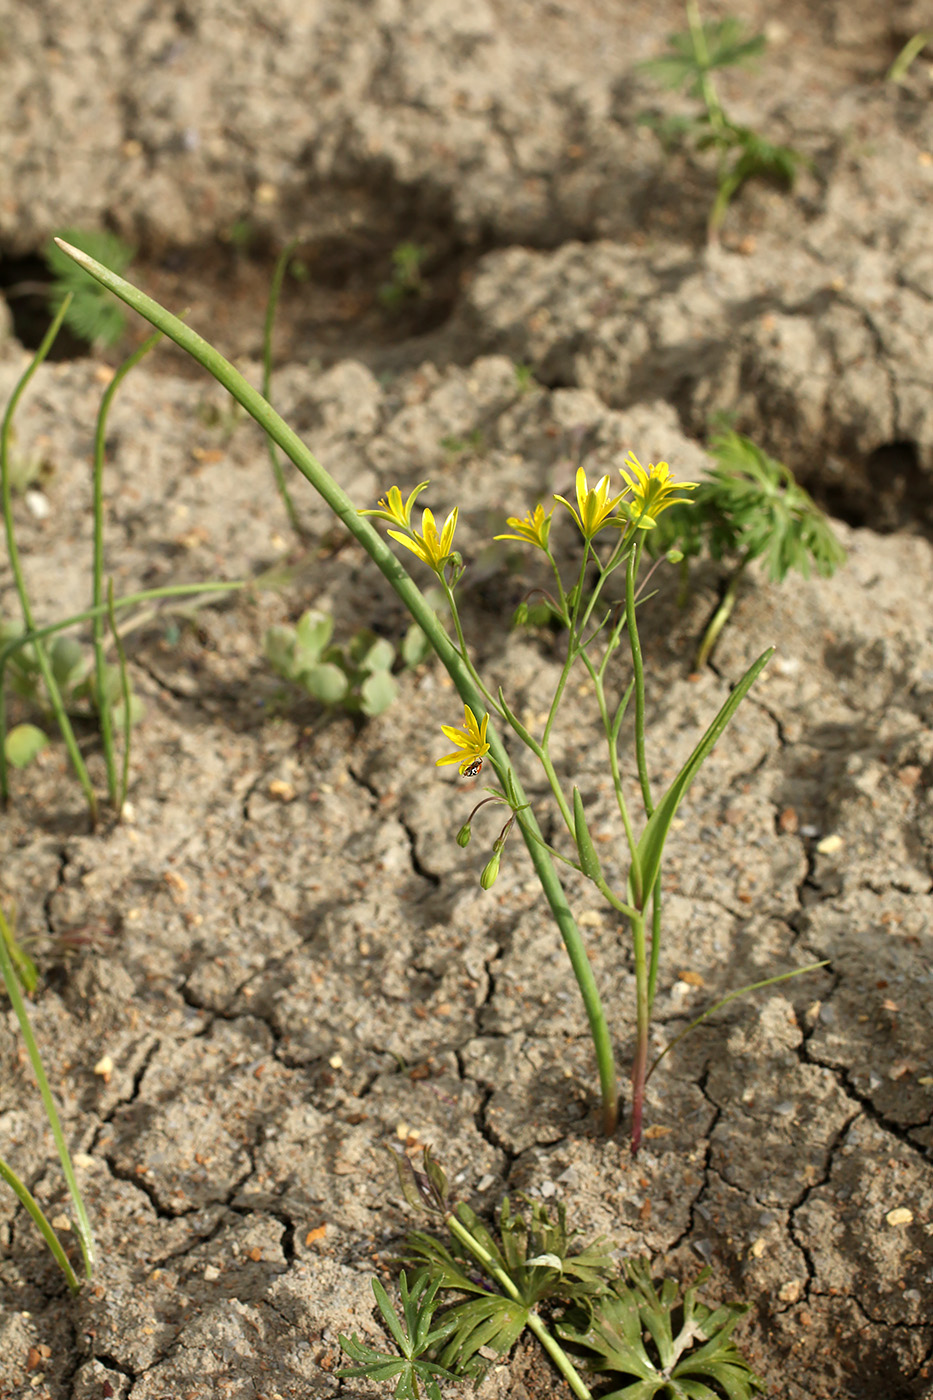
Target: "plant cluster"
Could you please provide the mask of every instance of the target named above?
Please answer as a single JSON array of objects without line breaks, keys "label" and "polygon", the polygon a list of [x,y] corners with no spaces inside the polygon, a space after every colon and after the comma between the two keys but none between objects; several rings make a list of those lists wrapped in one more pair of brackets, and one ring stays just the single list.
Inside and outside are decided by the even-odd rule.
[{"label": "plant cluster", "polygon": [[[71,719],[84,714],[99,718],[102,707],[99,701],[93,653],[74,636],[58,634],[48,648],[48,659],[67,714]],[[22,625],[0,620],[0,653],[12,642],[18,648],[9,655],[8,676],[10,690],[32,708],[46,709],[47,699],[35,644],[26,642]],[[24,722],[11,727],[5,738],[6,758],[13,767],[23,768],[50,742],[49,735],[35,724]],[[127,712],[124,699],[124,672],[118,665],[106,664],[104,671],[104,706],[109,708],[114,731],[122,732],[126,724]],[[143,704],[130,688],[129,723],[133,726],[142,716]]]},{"label": "plant cluster", "polygon": [[641,69],[663,86],[673,90],[685,89],[688,95],[702,102],[702,109],[694,115],[646,113],[639,120],[653,129],[667,150],[686,145],[701,153],[711,151],[716,155],[717,194],[708,217],[708,230],[711,240],[717,237],[730,203],[746,181],[761,176],[790,188],[806,157],[789,146],[775,143],[759,132],[735,122],[727,115],[712,77],[717,70],[747,64],[765,51],[765,35],[746,36],[741,22],[729,16],[716,22],[701,21],[697,0],[686,0],[687,32],[670,35],[668,54],[641,64]]},{"label": "plant cluster", "polygon": [[707,629],[697,655],[697,668],[705,664],[735,605],[738,588],[749,564],[761,558],[772,581],[780,584],[792,569],[809,578],[811,568],[824,577],[831,577],[847,556],[834,535],[825,515],[784,464],[771,457],[748,438],[728,429],[716,433],[708,448],[716,463],[708,479],[701,483],[688,508],[677,504],[666,514],[647,542],[653,557],[675,553],[681,560],[685,578],[689,561],[705,553],[718,562],[731,561],[731,569],[722,600]]},{"label": "plant cluster", "polygon": [[[524,724],[500,687],[493,692],[476,669],[463,630],[455,592],[467,567],[455,544],[459,507],[455,504],[441,524],[428,507],[421,511],[420,528],[413,520],[414,505],[429,483],[421,481],[406,497],[393,485],[374,509],[360,511],[261,395],[217,351],[166,310],[79,250],[67,249],[78,263],[197,359],[257,421],[277,447],[285,452],[372,558],[450,674],[465,708],[463,726],[441,726],[457,751],[437,761],[456,764],[462,777],[473,777],[488,763],[495,781],[458,836],[462,845],[470,840],[472,820],[487,803],[507,810],[481,881],[488,889],[496,878],[511,829],[519,828],[566,949],[588,1017],[598,1070],[605,1132],[614,1133],[619,1111],[616,1066],[609,1025],[583,939],[557,872],[560,862],[583,874],[629,927],[635,966],[635,1042],[632,1068],[631,1139],[634,1152],[641,1141],[651,1016],[659,976],[662,923],[661,872],[666,841],[680,806],[700,768],[772,653],[768,648],[742,676],[664,793],[653,792],[647,754],[647,696],[637,614],[649,576],[640,577],[646,541],[667,512],[697,489],[694,483],[677,483],[666,461],[644,467],[632,453],[621,469],[621,488],[613,495],[608,474],[591,486],[582,467],[576,473],[574,498],[556,497],[583,541],[574,577],[564,579],[549,540],[555,508],[541,504],[507,520],[508,530],[497,538],[532,548],[542,555],[554,583],[546,596],[564,629],[565,658],[542,728],[535,734]],[[573,668],[586,673],[597,705],[606,746],[606,766],[618,809],[622,835],[611,864],[601,860],[580,791],[557,772],[551,750],[553,733]],[[564,829],[560,845],[547,841],[498,730],[500,725],[536,757]],[[391,540],[430,572],[442,598],[439,611],[366,518],[384,520]],[[309,669],[296,654],[282,659],[301,673],[338,662],[324,656],[329,637],[321,623],[305,628],[312,658]],[[623,781],[623,764],[636,776],[641,815],[634,815]],[[623,759],[621,736],[632,705],[630,748]],[[807,969],[794,969],[753,985],[767,985]],[[612,597],[615,575],[622,579],[621,593]]]},{"label": "plant cluster", "polygon": [[[318,609],[305,611],[295,626],[279,625],[268,628],[264,640],[265,656],[276,673],[305,690],[310,696],[328,708],[339,708],[348,713],[375,717],[389,708],[398,696],[398,683],[392,671],[399,656],[393,643],[366,627],[358,629],[344,646],[332,644],[334,623],[331,614]],[[401,643],[401,661],[409,667],[419,664],[431,650],[421,629],[412,624]]]},{"label": "plant cluster", "polygon": [[[98,801],[71,719],[76,706],[87,700],[97,715],[107,776],[108,802],[121,812],[128,787],[131,725],[141,712],[140,703],[132,694],[117,615],[125,609],[164,599],[224,591],[242,586],[223,582],[166,586],[116,598],[104,571],[104,473],[106,426],[110,408],[121,382],[161,338],[158,334],[148,338],[117,370],[102,397],[95,430],[92,484],[93,524],[90,607],[70,617],[42,626],[37,625],[18,548],[12,502],[11,440],[16,409],[36,370],[48,354],[73,302],[67,293],[32,360],[13,389],[0,424],[0,498],[9,563],[20,606],[23,625],[3,621],[0,633],[0,806],[9,799],[8,765],[24,766],[33,760],[48,740],[44,731],[31,723],[8,728],[6,707],[8,682],[26,699],[46,706],[57,725],[86,800],[92,823],[97,821]],[[91,623],[93,665],[76,639],[60,635],[85,622]],[[123,761],[118,765],[114,731],[123,731]],[[107,661],[107,633],[116,653],[116,665]]]},{"label": "plant cluster", "polygon": [[518,1210],[504,1197],[495,1234],[488,1229],[466,1203],[452,1204],[445,1172],[426,1148],[421,1172],[405,1157],[395,1157],[403,1192],[410,1205],[428,1210],[448,1230],[449,1246],[428,1232],[414,1231],[407,1238],[404,1263],[412,1270],[411,1282],[404,1269],[400,1276],[401,1318],[378,1279],[371,1281],[379,1313],[397,1350],[386,1351],[341,1334],[340,1345],[352,1362],[338,1376],[394,1382],[397,1400],[415,1400],[422,1384],[429,1398],[440,1400],[439,1380],[480,1380],[494,1357],[505,1357],[526,1329],[535,1336],[579,1400],[592,1400],[579,1366],[614,1386],[602,1400],[747,1400],[765,1388],[736,1347],[731,1334],[748,1307],[729,1303],[712,1310],[696,1298],[707,1271],[685,1290],[668,1277],[657,1292],[647,1259],[627,1260],[621,1275],[605,1238],[581,1248],[560,1204],[554,1215],[545,1205],[524,1197]]}]

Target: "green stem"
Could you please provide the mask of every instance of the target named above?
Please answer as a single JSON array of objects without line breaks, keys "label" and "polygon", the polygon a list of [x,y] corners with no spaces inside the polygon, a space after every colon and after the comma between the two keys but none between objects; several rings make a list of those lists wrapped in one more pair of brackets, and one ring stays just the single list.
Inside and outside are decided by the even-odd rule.
[{"label": "green stem", "polygon": [[106,612],[104,605],[103,490],[103,476],[106,441],[106,426],[110,408],[118,387],[125,377],[161,339],[161,332],[148,338],[117,370],[101,399],[95,431],[93,480],[93,606],[99,610],[93,618],[93,636],[98,716],[107,776],[108,794],[112,806],[116,806],[118,793],[116,764],[113,741],[113,721],[106,683],[106,664],[104,644]]},{"label": "green stem", "polygon": [[[271,282],[264,327],[263,346],[263,368],[262,391],[264,397],[271,403],[272,353],[272,337],[276,313],[288,261],[299,241],[293,238],[283,249],[276,264]],[[288,489],[283,469],[279,459],[274,440],[267,436],[267,444],[271,466],[278,492],[293,530],[302,540],[308,535],[302,525]]]},{"label": "green stem", "polygon": [[491,1255],[453,1213],[445,1218],[450,1231],[478,1261],[489,1276],[495,1280],[509,1298],[527,1310],[526,1324],[536,1337],[579,1400],[592,1400],[591,1392],[585,1384],[567,1354],[550,1332],[538,1314],[525,1303],[520,1292],[512,1280]]},{"label": "green stem", "polygon": [[[2,503],[9,561],[19,599],[24,622],[28,631],[34,631],[32,612],[15,536],[12,508],[11,486],[8,459],[10,430],[17,405],[30,380],[50,350],[71,301],[69,294],[65,299],[28,367],[16,385],[8,403],[0,429],[0,485],[2,489]],[[92,823],[97,821],[97,802],[86,766],[82,757],[45,649],[38,641],[35,652],[54,716],[57,722],[74,770],[84,793]],[[0,791],[6,792],[6,760],[4,751],[0,757],[1,782]],[[5,742],[5,729],[0,736]]]},{"label": "green stem", "polygon": [[654,809],[648,776],[645,741],[645,686],[643,661],[636,615],[635,585],[644,540],[640,538],[628,558],[626,572],[626,612],[633,667],[635,706],[635,738],[636,760],[646,815],[649,819]]},{"label": "green stem", "polygon": [[646,951],[645,922],[643,913],[639,912],[634,916],[629,916],[632,931],[636,984],[636,1050],[631,1072],[632,1092],[631,1152],[633,1156],[638,1152],[641,1143],[650,1025],[649,984]]},{"label": "green stem", "polygon": [[702,95],[711,127],[718,135],[725,127],[725,114],[712,78],[710,74],[710,58],[697,0],[685,0],[686,13],[697,67]]},{"label": "green stem", "polygon": [[[133,286],[86,255],[59,240],[59,245],[81,266],[164,333],[202,365],[233,396],[275,441],[312,485],[351,534],[362,545],[428,639],[453,680],[463,702],[479,713],[484,702],[463,660],[434,611],[393,552],[301,440],[242,375],[196,332]],[[549,856],[535,841],[541,834],[530,807],[517,816],[533,864],[567,950],[586,1010],[600,1078],[604,1130],[610,1136],[615,1130],[618,1113],[616,1071],[607,1021],[580,931],[573,918],[558,874]],[[526,801],[522,787],[496,731],[491,726],[488,734],[492,764],[505,790],[511,780],[520,805]]]},{"label": "green stem", "polygon": [[70,1291],[76,1295],[80,1289],[80,1284],[58,1238],[41,1208],[28,1188],[4,1160],[0,1157],[0,1177],[9,1185],[33,1220],[53,1256],[65,1275]]},{"label": "green stem", "polygon": [[0,909],[0,970],[24,1040],[74,1207],[77,1233],[82,1252],[87,1279],[91,1277],[95,1254],[92,1231],[75,1177],[67,1146],[56,1107],[27,1014],[7,946],[11,934],[4,915]]},{"label": "green stem", "polygon": [[705,666],[714,648],[720,634],[727,622],[735,605],[739,585],[746,569],[754,556],[752,552],[748,551],[729,579],[721,601],[707,628],[697,653],[694,667],[698,672]]},{"label": "green stem", "polygon": [[131,710],[132,698],[125,650],[117,627],[112,578],[109,580],[107,602],[109,623],[118,658],[123,706],[123,753],[119,794],[115,794],[114,804],[118,814],[122,814],[127,799],[131,745]]}]

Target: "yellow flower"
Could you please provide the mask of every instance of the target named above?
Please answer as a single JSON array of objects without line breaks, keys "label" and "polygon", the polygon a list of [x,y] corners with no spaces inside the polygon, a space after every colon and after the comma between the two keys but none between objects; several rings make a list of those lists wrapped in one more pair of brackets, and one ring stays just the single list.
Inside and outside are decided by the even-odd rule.
[{"label": "yellow flower", "polygon": [[411,513],[416,497],[430,484],[427,480],[418,484],[404,503],[398,486],[391,487],[386,496],[378,501],[378,508],[363,510],[358,513],[367,516],[374,516],[387,521],[391,524],[397,524],[411,532]]},{"label": "yellow flower", "polygon": [[538,504],[533,513],[527,512],[524,520],[514,517],[507,518],[507,523],[516,532],[495,536],[495,540],[516,540],[522,543],[530,543],[543,550],[547,551],[553,508],[546,516],[542,504]]},{"label": "yellow flower", "polygon": [[489,744],[486,737],[488,725],[488,714],[484,716],[479,724],[470,706],[464,705],[464,726],[460,728],[452,726],[442,726],[442,731],[447,738],[457,746],[456,751],[436,760],[436,767],[458,763],[461,776],[466,775],[471,769],[470,776],[479,771],[484,756],[489,750]]},{"label": "yellow flower", "polygon": [[594,487],[588,488],[584,469],[580,466],[576,475],[576,486],[577,510],[563,497],[556,494],[555,499],[565,505],[571,513],[585,538],[590,539],[608,523],[612,523],[609,518],[624,493],[609,500],[609,477],[605,474]]},{"label": "yellow flower", "polygon": [[675,482],[671,477],[669,465],[665,462],[650,464],[646,471],[632,452],[628,453],[627,468],[619,469],[626,484],[626,494],[631,493],[631,500],[624,502],[620,509],[632,525],[645,530],[655,528],[658,515],[670,506],[687,499],[674,494],[679,491],[693,491],[698,483],[684,482]]},{"label": "yellow flower", "polygon": [[413,531],[410,537],[393,530],[388,531],[389,535],[407,547],[440,576],[451,553],[451,548],[458,515],[458,507],[455,507],[448,516],[439,535],[432,512],[428,509],[423,510],[421,535]]}]

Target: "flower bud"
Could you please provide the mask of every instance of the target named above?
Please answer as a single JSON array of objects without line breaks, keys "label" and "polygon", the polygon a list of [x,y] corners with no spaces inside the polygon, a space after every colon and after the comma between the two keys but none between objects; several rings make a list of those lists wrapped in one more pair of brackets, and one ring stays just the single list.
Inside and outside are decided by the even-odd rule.
[{"label": "flower bud", "polygon": [[481,876],[481,887],[487,891],[492,887],[498,875],[499,871],[500,858],[498,854],[494,854],[485,867]]},{"label": "flower bud", "polygon": [[471,824],[468,822],[460,828],[457,834],[456,841],[459,847],[464,848],[469,845],[471,838]]}]

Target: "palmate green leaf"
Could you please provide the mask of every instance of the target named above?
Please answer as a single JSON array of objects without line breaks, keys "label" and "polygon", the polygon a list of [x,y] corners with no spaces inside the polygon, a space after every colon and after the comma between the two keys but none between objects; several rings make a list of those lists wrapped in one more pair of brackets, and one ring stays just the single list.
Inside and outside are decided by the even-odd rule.
[{"label": "palmate green leaf", "polygon": [[649,819],[637,846],[637,859],[642,877],[642,889],[647,893],[653,889],[660,867],[665,842],[677,810],[702,764],[727,726],[739,705],[775,651],[773,646],[762,653],[737,684]]},{"label": "palmate green leaf", "polygon": [[637,66],[661,85],[676,90],[691,80],[690,94],[696,96],[700,95],[700,85],[703,73],[724,67],[745,64],[758,57],[766,47],[765,35],[745,36],[744,25],[734,18],[728,17],[723,20],[703,23],[701,27],[706,53],[705,60],[700,54],[693,33],[689,31],[670,35],[668,39],[669,53],[643,63]]},{"label": "palmate green leaf", "polygon": [[613,1373],[628,1384],[609,1393],[603,1400],[721,1400],[748,1400],[764,1386],[744,1360],[730,1337],[734,1326],[747,1309],[742,1305],[724,1305],[714,1310],[697,1301],[697,1290],[706,1273],[682,1292],[674,1280],[665,1279],[659,1294],[652,1282],[648,1260],[626,1262],[626,1279],[617,1281],[611,1294],[600,1301],[589,1327],[579,1331],[563,1324],[557,1329],[562,1337],[594,1353],[592,1369],[599,1373]]},{"label": "palmate green leaf", "polygon": [[432,1326],[438,1284],[423,1276],[409,1288],[407,1276],[403,1270],[399,1283],[403,1311],[401,1319],[379,1279],[372,1278],[372,1287],[378,1309],[388,1332],[398,1348],[400,1355],[382,1352],[361,1341],[355,1334],[350,1338],[340,1334],[339,1342],[342,1349],[357,1365],[341,1369],[337,1374],[338,1378],[366,1378],[376,1381],[396,1380],[395,1396],[400,1400],[418,1400],[420,1381],[431,1400],[441,1400],[437,1379],[457,1380],[457,1376],[437,1363],[424,1359],[424,1354],[442,1344],[452,1328],[444,1321],[437,1327]]},{"label": "palmate green leaf", "polygon": [[439,1357],[440,1363],[456,1372],[477,1378],[486,1370],[486,1361],[479,1354],[483,1348],[490,1348],[499,1356],[506,1355],[512,1348],[527,1324],[531,1309],[526,1305],[500,1295],[487,1293],[455,1305],[444,1314],[444,1323],[450,1326],[450,1335]]}]

